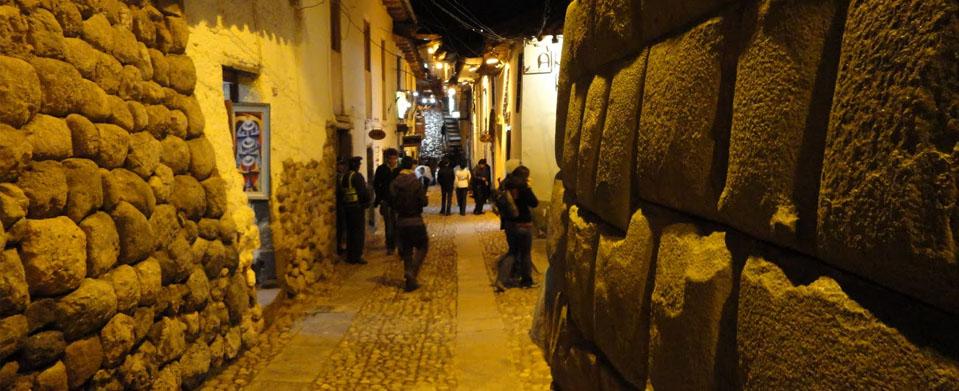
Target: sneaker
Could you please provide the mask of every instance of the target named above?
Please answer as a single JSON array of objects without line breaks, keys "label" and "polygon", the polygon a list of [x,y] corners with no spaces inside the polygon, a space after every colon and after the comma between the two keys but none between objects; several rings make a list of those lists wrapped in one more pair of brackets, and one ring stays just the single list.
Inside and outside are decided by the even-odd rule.
[{"label": "sneaker", "polygon": [[539,285],[538,283],[531,281],[527,281],[529,282],[521,282],[519,285],[521,288],[526,289],[536,288],[540,286]]},{"label": "sneaker", "polygon": [[368,263],[365,259],[361,258],[352,263],[362,265],[368,264]]},{"label": "sneaker", "polygon": [[394,254],[395,249],[387,249],[386,251],[386,255],[390,255]]},{"label": "sneaker", "polygon": [[499,293],[504,292],[507,288],[499,281],[495,281],[493,285],[494,287],[494,292]]}]

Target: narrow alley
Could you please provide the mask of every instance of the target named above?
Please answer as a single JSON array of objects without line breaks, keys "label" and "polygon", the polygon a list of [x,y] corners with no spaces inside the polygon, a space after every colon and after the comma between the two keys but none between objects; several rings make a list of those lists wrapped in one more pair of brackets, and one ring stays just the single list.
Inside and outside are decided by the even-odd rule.
[{"label": "narrow alley", "polygon": [[[439,190],[434,187],[431,193],[431,206],[424,211],[430,236],[430,250],[420,275],[422,287],[411,294],[402,291],[402,263],[397,255],[386,256],[381,228],[370,236],[367,245],[367,265],[337,264],[335,280],[319,292],[306,295],[284,305],[275,323],[260,336],[261,343],[203,385],[203,389],[231,390],[238,386],[271,391],[325,389],[415,390],[454,389],[519,390],[549,390],[551,380],[550,371],[540,350],[529,337],[529,328],[541,289],[512,289],[494,294],[491,284],[496,260],[507,248],[496,214],[488,212],[483,215],[439,216]],[[546,268],[544,241],[539,239],[534,245],[533,259],[538,271]]]}]

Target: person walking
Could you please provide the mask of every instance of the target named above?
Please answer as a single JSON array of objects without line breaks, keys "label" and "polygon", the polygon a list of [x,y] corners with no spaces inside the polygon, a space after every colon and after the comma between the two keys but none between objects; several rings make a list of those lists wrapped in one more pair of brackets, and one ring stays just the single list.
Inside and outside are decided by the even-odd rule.
[{"label": "person walking", "polygon": [[448,159],[445,158],[441,160],[437,174],[437,181],[441,189],[441,215],[451,215],[452,198],[455,175]]},{"label": "person walking", "polygon": [[[515,207],[515,215],[505,217],[505,225],[507,240],[520,275],[520,287],[528,288],[533,286],[531,249],[532,243],[532,209],[538,206],[539,201],[528,184],[530,172],[526,166],[518,166],[507,178],[504,182],[504,192],[508,192],[507,198]],[[502,289],[498,281],[497,289]]]},{"label": "person walking", "polygon": [[465,160],[460,162],[458,166],[454,170],[457,201],[460,213],[460,215],[466,215],[466,203],[467,195],[471,182],[471,172]]},{"label": "person walking", "polygon": [[473,171],[472,176],[472,185],[473,197],[475,201],[474,214],[479,215],[483,214],[485,205],[491,191],[491,173],[488,165],[485,159],[480,159]]},{"label": "person walking", "polygon": [[337,198],[343,206],[343,211],[347,235],[346,263],[354,264],[367,264],[362,256],[365,242],[365,226],[364,216],[370,197],[364,177],[359,173],[362,157],[352,157],[348,165],[349,170],[338,183],[337,190]]},{"label": "person walking", "polygon": [[395,231],[396,217],[390,197],[390,185],[398,173],[398,161],[399,155],[397,150],[393,148],[389,148],[384,151],[384,163],[377,167],[374,176],[374,187],[375,195],[374,208],[378,206],[379,210],[384,222],[384,227],[386,250],[387,255],[392,254],[395,250]]},{"label": "person walking", "polygon": [[405,291],[410,292],[419,288],[417,277],[428,250],[428,236],[426,226],[422,216],[422,209],[429,204],[425,189],[412,170],[413,164],[411,160],[404,159],[400,166],[401,170],[391,185],[390,192],[398,218],[397,223],[398,232],[397,239],[399,254],[404,264]]},{"label": "person walking", "polygon": [[433,175],[430,167],[422,163],[415,168],[415,173],[417,177],[422,183],[424,189],[428,189],[428,187],[432,184],[433,180]]}]

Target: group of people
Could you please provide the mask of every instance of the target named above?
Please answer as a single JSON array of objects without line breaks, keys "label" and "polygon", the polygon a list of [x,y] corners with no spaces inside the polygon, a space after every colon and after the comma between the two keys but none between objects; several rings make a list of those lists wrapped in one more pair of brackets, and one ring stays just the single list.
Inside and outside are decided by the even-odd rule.
[{"label": "group of people", "polygon": [[[365,239],[365,214],[371,203],[383,218],[387,256],[397,251],[404,262],[404,289],[408,292],[416,290],[419,286],[417,278],[429,246],[428,233],[422,216],[423,208],[428,205],[427,190],[433,179],[432,171],[424,165],[416,167],[416,162],[408,157],[400,158],[398,150],[391,148],[384,151],[384,162],[374,171],[372,197],[360,170],[362,157],[354,157],[347,161],[341,161],[338,167],[337,192],[338,250],[341,243],[345,244],[345,262],[353,264],[366,264],[363,255]],[[501,219],[501,229],[505,231],[509,250],[498,262],[498,275],[494,284],[498,292],[511,285],[533,287],[531,254],[532,240],[532,209],[538,206],[538,200],[529,185],[529,169],[521,165],[516,165],[501,182],[493,200]],[[455,189],[460,215],[466,215],[466,196],[471,190],[476,203],[473,214],[483,214],[485,204],[494,193],[491,184],[491,169],[483,158],[472,170],[463,159],[457,159],[456,167],[451,167],[451,159],[443,158],[435,177],[442,191],[441,214],[450,216],[452,208],[452,195]]]},{"label": "group of people", "polygon": [[473,213],[478,215],[484,213],[484,208],[491,193],[491,169],[484,158],[479,160],[476,166],[471,170],[465,160],[457,159],[458,163],[455,167],[451,167],[450,159],[444,158],[440,162],[437,174],[437,181],[441,189],[441,215],[452,215],[452,198],[455,191],[460,215],[466,215],[467,205],[467,195],[471,190],[475,203]]},{"label": "group of people", "polygon": [[[385,153],[386,160],[375,172],[373,181],[374,193],[373,205],[378,208],[384,220],[386,235],[387,254],[392,254],[397,250],[404,263],[404,290],[410,292],[419,288],[417,277],[428,250],[428,235],[422,215],[423,208],[428,205],[425,187],[413,169],[414,163],[413,159],[405,158],[400,161],[398,152],[394,149],[388,149]],[[363,159],[359,157],[350,158],[348,167],[340,167],[341,172],[337,182],[338,220],[338,232],[344,232],[344,238],[338,238],[338,247],[341,240],[345,243],[346,262],[353,264],[367,264],[362,256],[365,240],[365,212],[370,204],[370,195],[363,177],[358,171]]]}]

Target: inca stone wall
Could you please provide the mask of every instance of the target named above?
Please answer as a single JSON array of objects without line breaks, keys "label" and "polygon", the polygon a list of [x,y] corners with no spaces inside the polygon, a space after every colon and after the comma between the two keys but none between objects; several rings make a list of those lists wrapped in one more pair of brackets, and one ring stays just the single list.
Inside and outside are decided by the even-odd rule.
[{"label": "inca stone wall", "polygon": [[171,389],[196,387],[208,373],[246,349],[262,325],[259,308],[255,305],[249,261],[241,262],[238,250],[239,233],[227,207],[226,185],[217,172],[213,148],[204,135],[205,120],[193,93],[197,78],[191,58],[184,55],[189,33],[180,4],[169,0],[17,0],[0,0],[0,245],[0,389]]},{"label": "inca stone wall", "polygon": [[546,354],[562,389],[959,389],[959,259],[957,255],[957,140],[959,129],[959,2],[952,0],[682,0],[574,0],[567,10],[556,147],[561,169],[550,210],[546,291]]},{"label": "inca stone wall", "polygon": [[332,277],[336,234],[334,177],[333,170],[335,153],[332,144],[327,144],[324,153],[324,160],[301,163],[290,160],[284,162],[283,179],[276,198],[280,204],[273,219],[273,230],[277,261],[277,274],[285,291],[293,295],[303,292],[315,282]]}]

